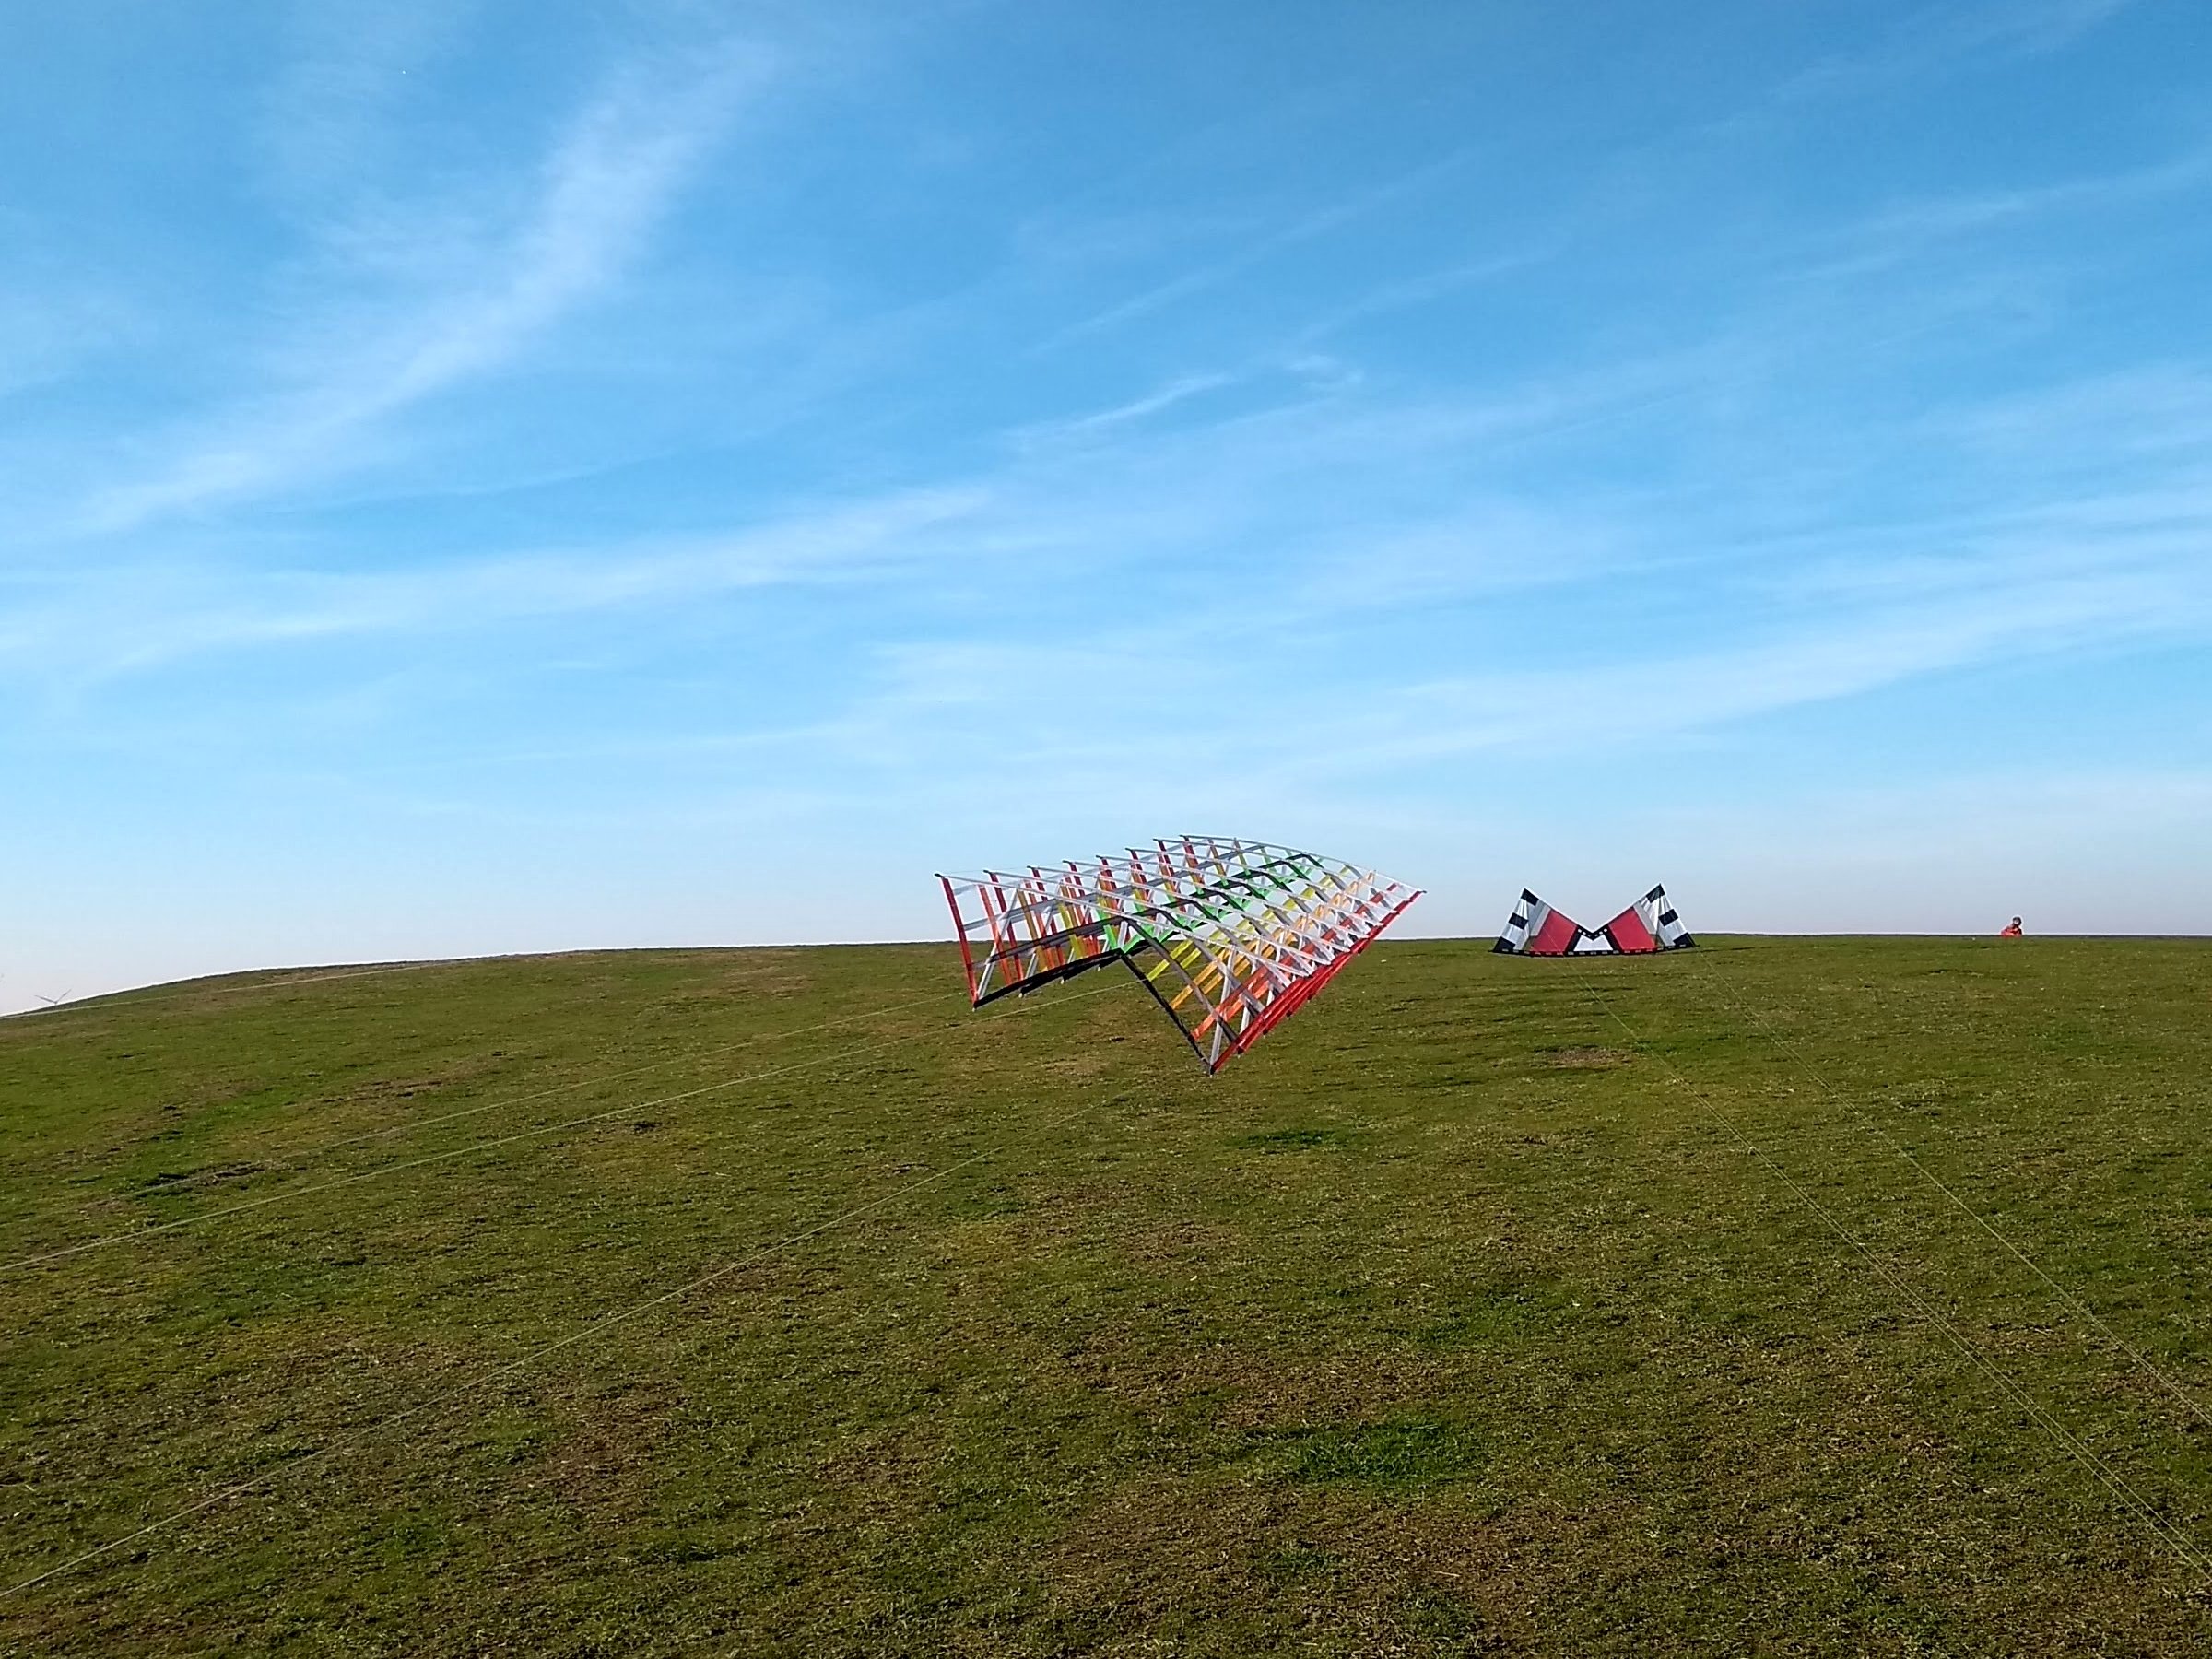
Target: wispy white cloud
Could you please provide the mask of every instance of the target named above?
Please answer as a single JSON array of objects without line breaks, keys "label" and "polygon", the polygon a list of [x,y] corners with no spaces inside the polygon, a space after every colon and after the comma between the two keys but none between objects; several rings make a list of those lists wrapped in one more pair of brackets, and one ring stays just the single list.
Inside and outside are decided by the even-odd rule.
[{"label": "wispy white cloud", "polygon": [[78,688],[209,654],[371,636],[437,637],[500,628],[524,621],[689,605],[746,590],[851,580],[882,560],[906,560],[979,512],[984,499],[976,491],[945,488],[843,505],[728,535],[629,545],[437,560],[402,570],[330,571],[277,569],[236,572],[218,563],[169,561],[103,571],[95,579],[18,576],[13,603],[0,607],[0,665],[58,687]]},{"label": "wispy white cloud", "polygon": [[1218,287],[1298,246],[1329,236],[1368,217],[1430,190],[1466,168],[1475,159],[1472,151],[1463,149],[1344,199],[1300,214],[1272,230],[1248,238],[1225,255],[1186,269],[1075,322],[1042,341],[1033,349],[1041,354],[1057,350],[1090,335],[1124,325]]},{"label": "wispy white cloud", "polygon": [[2136,0],[1956,0],[1912,12],[1863,49],[1830,54],[1781,82],[1738,120],[1783,115],[1808,104],[1859,99],[1925,77],[1949,72],[1992,54],[2022,58],[2067,49],[2126,10]]},{"label": "wispy white cloud", "polygon": [[1917,431],[1937,441],[1962,446],[1980,457],[2030,465],[2044,475],[2069,459],[2106,470],[2212,457],[2212,367],[2171,360],[2134,366],[1931,411],[1917,425]]},{"label": "wispy white cloud", "polygon": [[1201,395],[1231,384],[1235,377],[1216,371],[1180,375],[1137,397],[1091,413],[1034,424],[1014,435],[1018,448],[1089,438],[1150,418]]},{"label": "wispy white cloud", "polygon": [[1310,322],[1295,337],[1297,347],[1307,347],[1365,322],[1432,303],[1494,279],[1524,272],[1559,256],[1560,243],[1549,241],[1463,260],[1418,275],[1387,282]]},{"label": "wispy white cloud", "polygon": [[[346,239],[358,267],[438,273],[441,278],[392,304],[351,306],[314,319],[280,360],[274,386],[162,445],[170,452],[137,478],[108,488],[82,515],[85,528],[112,534],[169,515],[262,495],[346,466],[353,443],[413,404],[505,365],[549,327],[608,289],[631,265],[686,179],[726,126],[742,98],[767,79],[772,58],[752,43],[729,43],[711,51],[630,65],[572,123],[537,169],[509,229],[482,253],[479,226],[457,227],[434,211],[386,210]],[[342,290],[356,273],[323,271],[323,280]]]},{"label": "wispy white cloud", "polygon": [[2137,0],[2014,0],[2010,3],[1970,12],[1960,29],[1965,39],[1985,41],[2007,50],[2033,53],[2061,50],[2100,29],[2136,4]]},{"label": "wispy white cloud", "polygon": [[2049,182],[2006,190],[1964,192],[1905,201],[1825,233],[1820,240],[1841,252],[1825,268],[1871,268],[1971,237],[2028,226],[2065,216],[2129,209],[2212,187],[2212,147],[2199,145],[2141,166],[2101,174]]},{"label": "wispy white cloud", "polygon": [[[795,769],[830,793],[862,800],[888,790],[927,817],[957,822],[1002,779],[1019,778],[1027,810],[1046,815],[1088,798],[1100,776],[1137,781],[1159,811],[1269,818],[1342,814],[1388,800],[1402,782],[1459,771],[1487,757],[1559,762],[1635,757],[1763,716],[1887,689],[1951,671],[2212,634],[2212,582],[2171,568],[2126,579],[1993,580],[1959,603],[1864,605],[1819,621],[1806,615],[1768,617],[1742,637],[1550,669],[1523,659],[1435,679],[1392,669],[1347,679],[1332,662],[1348,648],[1310,614],[1311,639],[1275,638],[1272,656],[1224,643],[1223,611],[1051,640],[1050,615],[1018,611],[1023,626],[994,633],[888,645],[835,713],[746,735],[747,751],[779,777]],[[1432,783],[1416,789],[1431,817],[1465,809],[1442,805]],[[1494,641],[1472,639],[1469,655],[1483,656]]]},{"label": "wispy white cloud", "polygon": [[[1146,418],[1218,387],[1222,376],[1191,375],[1074,424],[1079,442],[1018,445],[1002,469],[789,513],[737,534],[429,561],[387,571],[225,573],[220,564],[142,564],[124,581],[63,571],[19,584],[0,625],[0,663],[76,684],[188,656],[311,639],[495,628],[527,619],[681,608],[732,593],[865,579],[869,632],[888,641],[932,637],[977,594],[1007,617],[1119,594],[1085,626],[1105,650],[1143,650],[1186,684],[1210,647],[1241,660],[1300,645],[1327,655],[1372,618],[1505,602],[1518,593],[1664,584],[1693,559],[1709,601],[1750,630],[1687,657],[1646,656],[1631,673],[1577,671],[1555,682],[1481,646],[1495,673],[1440,676],[1434,653],[1407,655],[1362,692],[1361,719],[1404,759],[1518,742],[1601,740],[1610,729],[1688,730],[1971,664],[2203,626],[2206,581],[2197,551],[2212,535],[2212,484],[2197,475],[2189,437],[2212,418],[2203,386],[2180,372],[2094,380],[1929,414],[1912,441],[1971,459],[1959,501],[1843,530],[1741,518],[1740,488],[1668,485],[1560,503],[1485,479],[1504,462],[1685,401],[1721,395],[1752,377],[1740,343],[1724,343],[1481,397],[1427,402],[1380,394],[1298,398],[1157,430]],[[2140,457],[2091,489],[2061,477],[2086,420]],[[1027,674],[1055,678],[1065,635],[1048,629]],[[1131,645],[1118,644],[1110,618],[1148,595]]]},{"label": "wispy white cloud", "polygon": [[[1077,797],[1097,775],[1153,776],[1163,732],[1173,732],[1178,774],[1206,780],[1192,799],[1283,803],[1323,798],[1496,754],[1626,754],[1793,709],[1845,700],[1963,670],[2212,638],[2212,573],[2195,554],[2212,530],[2212,488],[2189,507],[2191,532],[2169,533],[2180,502],[2162,493],[2105,499],[2094,510],[2098,531],[2077,545],[2065,524],[1992,516],[1974,552],[1931,568],[1881,547],[1855,559],[1841,536],[1828,559],[1862,578],[1853,588],[1770,586],[1758,605],[1731,602],[1727,627],[1647,628],[1631,646],[1577,640],[1573,597],[1624,585],[1663,606],[1665,583],[1640,566],[1622,525],[1581,524],[1603,544],[1580,569],[1562,556],[1577,525],[1528,523],[1504,586],[1484,584],[1480,555],[1494,529],[1440,526],[1382,586],[1384,612],[1438,604],[1466,620],[1465,665],[1439,675],[1434,654],[1411,652],[1346,673],[1364,649],[1360,602],[1369,572],[1355,563],[1273,598],[1145,611],[1122,625],[1059,634],[1053,608],[1009,596],[1004,628],[885,644],[838,713],[749,740],[863,779],[890,774],[952,811],[983,770],[1017,772],[1037,802]],[[1489,614],[1479,595],[1508,596],[1512,581],[1560,583],[1561,603],[1546,610],[1532,650],[1513,649],[1514,612]],[[1011,688],[1049,688],[1045,697],[1008,696]]]},{"label": "wispy white cloud", "polygon": [[312,224],[327,220],[332,196],[352,199],[372,180],[380,186],[394,162],[394,114],[429,94],[440,60],[470,32],[484,10],[482,0],[292,0],[278,31],[288,49],[288,62],[261,97],[257,156],[268,191]]},{"label": "wispy white cloud", "polygon": [[[1342,785],[1494,753],[1610,755],[1796,708],[1867,694],[1947,672],[2159,640],[2179,642],[2212,635],[2212,578],[2173,562],[2129,571],[2097,570],[2025,579],[1990,571],[1979,586],[1934,600],[1914,596],[1816,619],[1778,614],[1750,624],[1738,640],[1656,652],[1572,652],[1571,629],[1550,635],[1580,660],[1553,669],[1523,662],[1410,684],[1394,675],[1364,687],[1335,684],[1308,699],[1279,687],[1270,702],[1270,722],[1223,741],[1216,762],[1286,787]],[[1178,663],[1180,688],[1198,707],[1212,701],[1211,677],[1226,688],[1234,674],[1211,677]],[[1057,746],[1041,733],[1030,763],[1047,765]],[[1168,665],[1159,660],[1119,683],[1141,686]],[[1125,764],[1142,746],[1140,739],[1112,761]]]},{"label": "wispy white cloud", "polygon": [[137,322],[130,307],[118,297],[84,286],[49,280],[33,285],[0,284],[0,399],[65,379],[89,358],[115,349],[129,335]]},{"label": "wispy white cloud", "polygon": [[2212,625],[2212,582],[2168,563],[2118,572],[2105,567],[2065,575],[2024,578],[1985,571],[1984,581],[1930,601],[1863,610],[1817,625],[1797,621],[1762,629],[1770,637],[1688,655],[1669,653],[1558,671],[1515,672],[1441,682],[1406,695],[1391,721],[1397,730],[1372,748],[1374,760],[1397,763],[1494,749],[1549,745],[1613,750],[1644,738],[1707,729],[1759,715],[1867,693],[1947,671],[2101,645],[2201,638]]},{"label": "wispy white cloud", "polygon": [[[2051,424],[2028,435],[2027,412],[1997,399],[1986,418],[2021,422],[1995,488],[1951,511],[1873,526],[1712,536],[1691,608],[1667,575],[1684,531],[1653,536],[1651,502],[1586,503],[1572,512],[1504,502],[1488,512],[1344,531],[1310,542],[1234,600],[1152,610],[1124,628],[1087,629],[1079,665],[1055,639],[969,637],[900,650],[895,670],[857,716],[871,753],[890,750],[951,764],[992,687],[1046,684],[1058,688],[1046,706],[992,705],[993,752],[1048,794],[1094,768],[1141,768],[1160,730],[1172,729],[1184,763],[1296,794],[1499,752],[1607,753],[1966,670],[2212,640],[2212,478],[2168,467],[2085,490],[2070,478],[2034,489],[2051,450],[2069,442],[2063,396]],[[1409,615],[1464,618],[1467,668],[1407,634]],[[1586,637],[1574,614],[1578,594],[1606,607],[1649,604],[1652,621]],[[1367,662],[1366,601],[1390,620],[1397,655]],[[1510,603],[1517,592],[1550,586],[1557,597],[1535,612]],[[1233,493],[1253,488],[1230,459],[1207,455]],[[903,746],[882,736],[903,721]]]}]

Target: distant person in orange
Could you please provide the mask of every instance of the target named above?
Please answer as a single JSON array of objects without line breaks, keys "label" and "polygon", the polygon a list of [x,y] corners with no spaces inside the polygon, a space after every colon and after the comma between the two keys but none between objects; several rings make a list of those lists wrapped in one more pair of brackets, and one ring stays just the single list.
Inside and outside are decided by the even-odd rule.
[{"label": "distant person in orange", "polygon": [[2024,937],[2021,917],[2015,916],[2006,926],[2002,929],[1999,937]]}]

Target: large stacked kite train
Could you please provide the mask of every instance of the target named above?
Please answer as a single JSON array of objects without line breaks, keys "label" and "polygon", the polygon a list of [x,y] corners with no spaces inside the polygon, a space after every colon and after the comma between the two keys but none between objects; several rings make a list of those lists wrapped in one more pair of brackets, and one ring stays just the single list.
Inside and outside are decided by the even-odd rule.
[{"label": "large stacked kite train", "polygon": [[1372,872],[1296,849],[1234,839],[1188,835],[1088,863],[968,877],[940,877],[956,924],[971,1001],[977,1006],[1115,961],[1126,963],[1172,1018],[1209,1071],[1218,1071],[1314,995],[1421,894]]}]

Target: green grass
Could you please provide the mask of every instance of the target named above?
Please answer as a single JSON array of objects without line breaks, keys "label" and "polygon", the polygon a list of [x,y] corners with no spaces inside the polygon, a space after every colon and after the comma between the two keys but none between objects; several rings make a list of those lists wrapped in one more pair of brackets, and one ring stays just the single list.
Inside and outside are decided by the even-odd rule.
[{"label": "green grass", "polygon": [[[169,987],[0,1023],[0,1258],[121,1241],[0,1272],[0,1583],[11,1585],[245,1481],[253,1487],[0,1601],[0,1653],[737,1654],[2189,1653],[2212,1648],[2212,1585],[1946,1334],[1952,1331],[2195,1550],[2212,1540],[2212,946],[2176,941],[1718,940],[1677,959],[1534,963],[1460,942],[1383,945],[1253,1053],[1209,1080],[1135,982],[1117,971],[969,1014],[948,947],[616,954],[455,964],[364,977],[265,976]],[[1890,1136],[2144,1357],[2139,1367],[1922,1176]],[[1856,1236],[1909,1296],[1837,1237],[1808,1200]]]}]

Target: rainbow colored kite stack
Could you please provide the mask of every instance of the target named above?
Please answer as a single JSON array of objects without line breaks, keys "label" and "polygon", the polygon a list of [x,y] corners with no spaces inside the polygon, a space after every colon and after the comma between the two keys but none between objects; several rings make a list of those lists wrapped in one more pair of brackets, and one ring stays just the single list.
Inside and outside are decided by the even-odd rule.
[{"label": "rainbow colored kite stack", "polygon": [[1032,989],[1112,961],[1125,962],[1173,1018],[1209,1071],[1218,1071],[1316,994],[1421,894],[1377,874],[1305,852],[1261,842],[1186,835],[1093,863],[968,877],[940,877],[955,921],[973,1006]]}]

